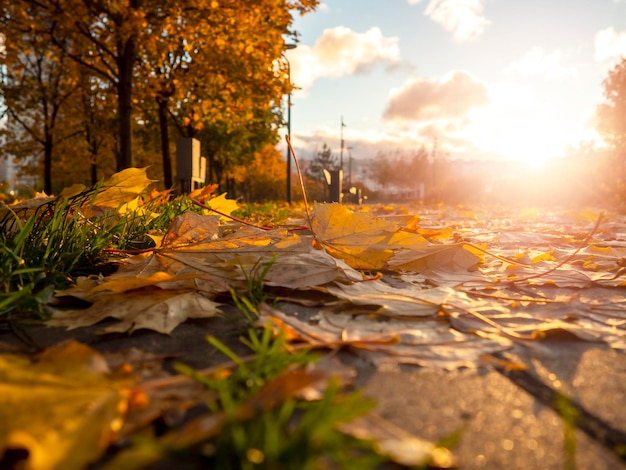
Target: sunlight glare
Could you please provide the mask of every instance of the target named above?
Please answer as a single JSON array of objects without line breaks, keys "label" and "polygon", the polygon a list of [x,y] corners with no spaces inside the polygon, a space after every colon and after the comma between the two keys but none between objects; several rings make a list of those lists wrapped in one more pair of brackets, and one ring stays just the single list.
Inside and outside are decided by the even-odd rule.
[{"label": "sunlight glare", "polygon": [[538,168],[551,158],[561,155],[568,140],[563,128],[556,117],[554,110],[547,105],[537,100],[528,89],[518,86],[500,89],[498,93],[493,93],[490,105],[482,109],[475,110],[470,117],[472,124],[467,128],[468,133],[478,141],[479,145],[491,152],[510,160],[524,161],[534,168]]},{"label": "sunlight glare", "polygon": [[557,127],[550,122],[544,122],[543,118],[532,121],[524,119],[511,119],[506,121],[506,127],[502,126],[498,136],[494,137],[493,144],[499,153],[508,159],[522,161],[535,168],[542,166],[548,160],[560,154],[564,146],[564,142],[560,137]]}]

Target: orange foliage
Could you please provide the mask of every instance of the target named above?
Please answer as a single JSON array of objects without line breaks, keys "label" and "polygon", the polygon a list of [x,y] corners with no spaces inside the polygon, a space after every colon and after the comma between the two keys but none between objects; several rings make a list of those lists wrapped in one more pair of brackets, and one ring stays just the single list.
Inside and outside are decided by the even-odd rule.
[{"label": "orange foliage", "polygon": [[272,144],[268,144],[259,152],[255,153],[254,157],[251,163],[247,165],[239,165],[234,168],[230,175],[240,187],[241,193],[247,201],[259,201],[273,199],[280,199],[285,191],[286,171],[285,167],[286,163],[279,151]]}]

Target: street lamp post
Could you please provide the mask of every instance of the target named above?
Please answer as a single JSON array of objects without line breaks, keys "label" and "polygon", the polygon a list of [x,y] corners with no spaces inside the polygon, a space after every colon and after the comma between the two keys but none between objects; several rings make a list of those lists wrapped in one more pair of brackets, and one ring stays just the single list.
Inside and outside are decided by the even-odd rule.
[{"label": "street lamp post", "polygon": [[341,138],[340,160],[340,169],[344,170],[343,169],[343,159],[344,145],[343,128],[347,126],[343,123],[343,116],[341,116],[341,126],[340,130]]},{"label": "street lamp post", "polygon": [[353,148],[352,146],[349,146],[345,149],[347,149],[349,153],[349,157],[348,176],[348,187],[351,188],[352,186],[351,182],[352,166],[352,152],[351,152]]},{"label": "street lamp post", "polygon": [[[291,167],[291,156],[289,146],[287,146],[286,153],[286,200],[289,205],[292,201],[291,186],[291,176],[292,172]],[[287,107],[287,134],[291,142],[291,89],[288,94]],[[290,63],[287,57],[283,54],[287,64],[287,68],[289,85],[291,88],[291,82]],[[285,44],[285,50],[290,50],[296,48],[296,44]]]}]

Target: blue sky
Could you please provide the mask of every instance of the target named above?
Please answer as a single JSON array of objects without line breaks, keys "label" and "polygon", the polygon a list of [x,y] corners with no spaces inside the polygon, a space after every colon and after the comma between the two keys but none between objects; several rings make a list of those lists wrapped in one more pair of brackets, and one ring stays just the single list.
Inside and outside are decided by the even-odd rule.
[{"label": "blue sky", "polygon": [[293,83],[300,88],[293,96],[292,119],[292,138],[298,152],[307,158],[326,141],[338,154],[341,115],[345,122],[344,137],[355,158],[373,157],[378,151],[411,150],[434,142],[453,159],[516,159],[538,164],[547,158],[562,154],[567,145],[594,138],[593,111],[603,98],[601,84],[610,69],[626,51],[626,0],[330,0],[321,4],[317,11],[296,20],[295,27],[301,36],[298,48],[285,52],[291,63]]}]

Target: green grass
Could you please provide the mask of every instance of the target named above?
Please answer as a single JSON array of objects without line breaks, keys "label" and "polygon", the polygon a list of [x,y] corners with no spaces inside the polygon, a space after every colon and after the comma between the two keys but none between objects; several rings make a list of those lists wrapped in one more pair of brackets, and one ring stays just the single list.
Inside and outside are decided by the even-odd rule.
[{"label": "green grass", "polygon": [[54,290],[66,287],[79,276],[99,272],[110,259],[112,250],[128,250],[148,248],[154,245],[147,233],[162,234],[168,229],[174,217],[194,207],[190,200],[184,197],[153,207],[149,203],[144,207],[157,216],[151,217],[134,212],[122,215],[113,210],[88,216],[90,209],[85,210],[95,198],[99,188],[95,187],[75,197],[68,199],[58,198],[37,208],[32,214],[16,213],[9,208],[0,222],[0,317],[9,313],[16,315],[45,315],[45,305],[51,300]]},{"label": "green grass", "polygon": [[239,293],[233,288],[230,289],[231,296],[234,303],[248,325],[253,325],[259,316],[257,309],[258,305],[266,301],[268,297],[265,291],[264,282],[265,278],[275,262],[275,256],[267,262],[263,263],[259,258],[250,271],[250,272],[245,271],[241,266],[246,282],[246,293]]},{"label": "green grass", "polygon": [[286,203],[276,202],[267,202],[265,203],[253,203],[245,204],[232,214],[237,217],[259,226],[277,226],[293,215],[294,209]]},{"label": "green grass", "polygon": [[42,314],[43,305],[50,300],[54,288],[66,286],[72,279],[72,273],[83,268],[95,266],[102,260],[101,252],[106,247],[110,246],[116,231],[115,225],[96,218],[88,219],[75,208],[93,195],[88,194],[82,199],[65,200],[58,199],[39,207],[35,213],[24,219],[14,212],[9,212],[0,223],[0,315],[19,309]]},{"label": "green grass", "polygon": [[[356,392],[344,393],[338,382],[308,371],[307,367],[317,360],[317,355],[307,350],[294,351],[282,333],[276,336],[268,329],[250,329],[243,342],[250,348],[251,356],[241,357],[216,338],[208,337],[210,344],[231,361],[207,374],[179,363],[175,368],[213,391],[214,398],[207,403],[207,411],[184,425],[158,436],[143,433],[105,463],[103,470],[150,468],[159,462],[162,467],[186,464],[185,468],[254,469],[305,469],[363,469],[374,468],[387,460],[375,452],[370,441],[357,439],[339,431],[339,426],[369,412],[375,404]],[[320,399],[312,401],[301,399],[297,392],[321,378],[327,382],[321,386],[322,394]]]},{"label": "green grass", "polygon": [[[371,443],[339,432],[338,426],[368,412],[373,406],[372,401],[355,392],[346,394],[335,380],[328,380],[319,400],[306,402],[296,393],[311,374],[305,369],[319,358],[309,350],[292,347],[282,334],[275,336],[271,329],[255,328],[258,319],[257,306],[270,298],[263,283],[274,262],[258,261],[244,276],[246,282],[243,291],[231,290],[232,300],[243,316],[249,329],[242,342],[251,352],[250,356],[240,357],[216,338],[207,338],[210,345],[231,360],[226,375],[203,375],[184,365],[176,367],[214,392],[216,398],[206,403],[209,413],[220,418],[218,432],[202,437],[192,436],[190,443],[168,442],[158,437],[140,438],[135,444],[113,458],[114,468],[124,468],[145,459],[153,462],[173,455],[201,463],[207,468],[240,469],[263,469],[372,468],[386,460],[374,452]],[[99,188],[93,188],[70,200],[58,198],[41,206],[28,215],[7,210],[0,223],[0,320],[33,315],[43,317],[56,289],[66,287],[80,275],[101,272],[118,250],[144,249],[153,245],[148,233],[164,234],[175,217],[189,210],[199,210],[186,195],[164,203],[143,206],[153,214],[91,211],[90,206]],[[272,223],[285,219],[289,214],[288,209],[274,204],[247,214],[257,221]]]},{"label": "green grass", "polygon": [[[360,469],[373,468],[387,459],[375,453],[371,443],[342,433],[338,429],[338,425],[363,415],[372,409],[374,404],[371,400],[363,398],[358,392],[342,393],[336,380],[329,381],[321,399],[317,401],[306,401],[284,391],[298,385],[288,381],[280,382],[283,396],[276,390],[270,391],[275,383],[295,368],[302,368],[317,361],[317,355],[306,349],[294,349],[280,332],[276,337],[270,328],[253,328],[258,318],[257,306],[268,299],[263,282],[276,259],[272,258],[269,262],[258,261],[249,272],[244,271],[247,291],[239,293],[231,289],[232,299],[249,326],[247,337],[241,338],[241,342],[249,348],[252,354],[248,361],[242,358],[215,337],[208,337],[208,342],[236,366],[228,376],[207,377],[182,364],[177,365],[177,371],[188,375],[216,392],[216,398],[208,403],[208,408],[215,415],[223,412],[226,417],[218,433],[199,445],[195,443],[195,450],[202,449],[202,458],[208,468],[233,469],[316,469],[327,468]],[[253,413],[249,412],[251,402],[255,404]]]},{"label": "green grass", "polygon": [[564,469],[569,470],[576,470],[576,431],[577,427],[576,423],[578,419],[579,415],[578,411],[569,398],[561,393],[557,392],[554,406],[561,418],[563,423],[563,447],[565,460]]}]

